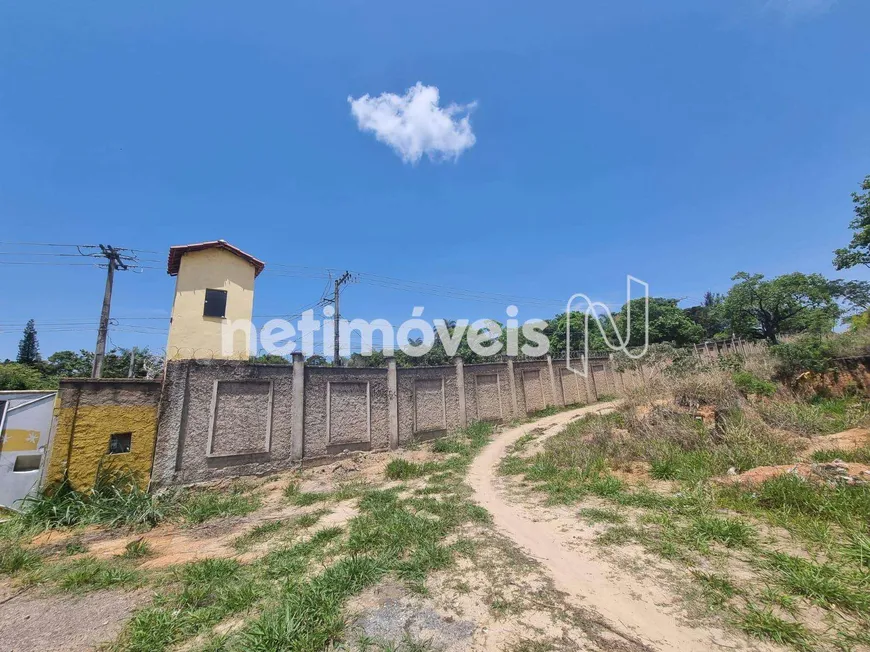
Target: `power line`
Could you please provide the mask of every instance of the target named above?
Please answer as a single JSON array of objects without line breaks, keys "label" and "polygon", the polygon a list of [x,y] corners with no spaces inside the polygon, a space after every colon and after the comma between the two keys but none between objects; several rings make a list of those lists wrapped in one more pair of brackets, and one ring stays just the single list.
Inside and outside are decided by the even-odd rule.
[{"label": "power line", "polygon": [[41,261],[0,261],[0,265],[32,265],[55,266],[77,266],[100,267],[105,265],[97,262],[91,263],[81,263],[71,262],[65,263],[61,262]]},{"label": "power line", "polygon": [[75,247],[99,249],[99,245],[83,244],[73,244],[51,243],[18,242],[8,241],[0,241],[0,245],[30,246],[60,247]]},{"label": "power line", "polygon": [[[79,253],[61,252],[28,252],[24,251],[20,252],[15,252],[5,251],[0,253],[0,255],[23,256],[42,256],[65,257],[75,257],[83,255]],[[89,255],[97,257],[101,254],[95,253]]]},{"label": "power line", "polygon": [[[447,298],[481,302],[518,303],[531,304],[544,307],[563,306],[565,300],[528,297],[470,290],[417,281],[406,280],[363,272],[352,272],[360,283],[374,286]],[[290,270],[272,273],[272,276],[283,276],[317,278],[322,278],[330,272],[330,268],[324,268],[319,273],[313,268],[304,268],[300,270]],[[286,267],[279,264],[272,264],[280,268]]]}]

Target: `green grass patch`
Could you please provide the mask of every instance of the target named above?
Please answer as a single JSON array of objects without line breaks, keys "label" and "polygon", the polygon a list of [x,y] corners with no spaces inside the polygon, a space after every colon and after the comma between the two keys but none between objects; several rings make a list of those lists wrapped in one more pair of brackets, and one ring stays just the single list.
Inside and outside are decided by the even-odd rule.
[{"label": "green grass patch", "polygon": [[806,628],[799,623],[785,620],[774,614],[770,608],[764,609],[760,608],[753,603],[749,603],[746,608],[737,612],[737,624],[744,631],[757,638],[768,640],[784,645],[789,645],[801,650],[810,651],[814,650],[814,638]]},{"label": "green grass patch", "polygon": [[30,571],[40,566],[42,562],[41,556],[35,551],[23,547],[16,541],[0,541],[0,573],[5,574],[16,574],[23,571]]},{"label": "green grass patch", "polygon": [[805,597],[821,606],[828,608],[835,606],[859,613],[866,613],[870,608],[870,574],[844,567],[817,563],[782,553],[772,553],[762,562],[762,566],[773,573],[773,579],[791,592]]},{"label": "green grass patch", "polygon": [[690,526],[690,531],[695,540],[703,545],[713,542],[719,543],[727,547],[743,547],[750,546],[756,541],[756,533],[754,529],[743,521],[735,518],[712,516],[702,516],[695,519]]},{"label": "green grass patch", "polygon": [[31,579],[38,584],[47,583],[55,586],[61,590],[79,593],[104,589],[132,587],[141,584],[143,579],[140,573],[117,561],[102,560],[91,557],[82,557],[76,559],[40,567]]},{"label": "green grass patch", "polygon": [[64,551],[66,555],[70,556],[83,553],[87,551],[87,548],[81,541],[75,540],[68,542],[65,546]]},{"label": "green grass patch", "polygon": [[[425,579],[431,571],[448,566],[457,555],[474,553],[466,540],[445,546],[444,538],[465,524],[489,522],[487,511],[469,502],[460,484],[462,475],[476,452],[488,442],[493,426],[476,424],[450,438],[448,458],[427,467],[427,485],[438,485],[438,499],[427,493],[403,497],[404,486],[378,490],[358,483],[345,485],[329,493],[313,494],[300,491],[298,483],[290,484],[284,493],[292,503],[303,504],[358,498],[359,513],[343,527],[321,528],[304,540],[296,540],[244,566],[232,560],[211,560],[179,569],[150,606],[135,613],[118,644],[120,650],[138,651],[170,649],[212,630],[214,625],[231,615],[250,610],[257,615],[239,629],[207,640],[203,649],[320,651],[338,641],[344,628],[343,608],[347,598],[391,573],[415,591],[425,591]],[[236,545],[244,548],[259,540],[313,526],[327,510],[318,510],[279,525],[264,524],[242,535]]]},{"label": "green grass patch", "polygon": [[307,583],[300,585],[290,585],[281,597],[280,604],[268,610],[241,632],[239,638],[242,648],[251,652],[271,652],[277,650],[292,650],[300,652],[313,652],[325,649],[338,640],[344,628],[341,608],[347,598],[378,581],[387,571],[387,564],[381,559],[371,556],[353,556],[341,560]]},{"label": "green grass patch", "polygon": [[236,490],[232,490],[224,492],[209,490],[207,491],[193,491],[187,494],[181,501],[179,511],[182,518],[189,524],[199,524],[212,519],[233,516],[243,516],[255,511],[260,505],[259,497]]},{"label": "green grass patch", "polygon": [[803,516],[838,524],[849,530],[860,530],[870,519],[870,488],[858,485],[842,485],[830,486],[826,484],[809,482],[790,473],[767,480],[755,489],[732,487],[721,491],[720,502],[735,509],[748,512],[767,511],[777,513],[785,517]]},{"label": "green grass patch", "polygon": [[287,526],[286,522],[279,520],[273,520],[257,525],[249,531],[237,537],[233,542],[233,547],[241,551],[249,549],[252,546],[268,539]]},{"label": "green grass patch", "polygon": [[417,478],[425,475],[431,470],[432,465],[423,464],[411,462],[403,459],[393,459],[388,464],[385,470],[385,475],[388,480],[404,480]]},{"label": "green grass patch", "polygon": [[839,460],[850,463],[870,463],[870,446],[864,446],[864,447],[850,450],[840,449],[834,449],[814,451],[811,455],[812,460],[820,463],[831,462],[835,460]]},{"label": "green grass patch", "polygon": [[116,647],[129,652],[156,652],[167,649],[198,634],[208,631],[216,624],[229,615],[246,610],[260,598],[262,586],[251,570],[230,559],[206,559],[187,564],[176,569],[174,573],[174,583],[155,598],[154,604],[137,612],[128,624]]},{"label": "green grass patch", "polygon": [[303,492],[299,490],[298,485],[291,483],[285,491],[285,496],[294,504],[300,506],[308,506],[325,502],[340,502],[359,497],[367,490],[368,486],[365,482],[359,481],[355,481],[342,484],[336,489],[332,491],[312,492]]},{"label": "green grass patch", "polygon": [[601,546],[621,545],[638,541],[643,538],[643,532],[636,528],[626,525],[618,525],[608,529],[604,532],[596,537],[595,542]]},{"label": "green grass patch", "polygon": [[764,380],[747,371],[739,371],[732,374],[732,379],[736,387],[745,395],[753,395],[767,397],[772,397],[776,392],[776,384],[772,382]]},{"label": "green grass patch", "polygon": [[309,513],[298,516],[292,522],[293,527],[302,529],[310,527],[314,525],[324,516],[330,512],[325,509],[321,509]]},{"label": "green grass patch", "polygon": [[849,540],[841,549],[841,556],[845,559],[855,564],[860,567],[864,567],[870,569],[870,536],[863,532],[854,532],[849,535]]},{"label": "green grass patch", "polygon": [[707,573],[699,571],[692,571],[692,574],[696,581],[700,584],[703,596],[711,607],[720,607],[726,604],[740,592],[726,577],[713,573]]},{"label": "green grass patch", "polygon": [[118,476],[106,476],[98,480],[91,490],[83,492],[76,491],[66,482],[50,487],[23,501],[21,514],[16,517],[27,527],[46,529],[87,524],[98,524],[110,527],[130,526],[135,527],[152,527],[165,518],[171,512],[172,506],[165,501],[143,490],[135,478],[128,475]]},{"label": "green grass patch", "polygon": [[870,418],[870,404],[866,401],[855,398],[817,398],[809,402],[795,401],[776,401],[756,406],[764,420],[774,427],[805,435],[831,434],[866,424]]}]

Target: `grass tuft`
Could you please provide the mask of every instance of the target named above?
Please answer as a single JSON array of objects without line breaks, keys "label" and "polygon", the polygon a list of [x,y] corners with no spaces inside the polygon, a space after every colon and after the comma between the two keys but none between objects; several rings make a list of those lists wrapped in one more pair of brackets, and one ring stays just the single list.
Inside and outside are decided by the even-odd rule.
[{"label": "grass tuft", "polygon": [[122,587],[128,587],[140,584],[142,579],[139,573],[115,561],[109,561],[99,560],[92,557],[84,557],[48,566],[43,566],[36,577],[37,581],[47,581],[55,583],[60,590],[83,592]]},{"label": "grass tuft", "polygon": [[695,519],[691,526],[691,534],[698,543],[705,544],[712,542],[720,543],[728,547],[742,547],[751,546],[756,539],[756,534],[753,528],[739,519],[713,516],[702,516]]},{"label": "grass tuft", "polygon": [[746,632],[755,637],[772,641],[784,645],[790,645],[800,650],[810,651],[815,649],[812,636],[804,626],[799,623],[782,619],[773,613],[771,609],[762,609],[750,602],[745,610],[738,612],[738,625]]},{"label": "grass tuft", "polygon": [[861,448],[848,450],[842,449],[833,449],[814,451],[810,456],[813,461],[821,463],[837,460],[850,463],[870,463],[870,446],[865,446]]},{"label": "grass tuft", "polygon": [[614,510],[610,509],[590,508],[584,508],[579,511],[579,515],[591,524],[607,523],[616,524],[621,524],[625,522],[625,517]]},{"label": "grass tuft", "polygon": [[6,541],[0,542],[0,573],[7,574],[14,574],[24,571],[32,570],[38,567],[42,562],[40,555],[34,551],[24,548],[16,542]]},{"label": "grass tuft", "polygon": [[402,459],[393,459],[387,465],[385,472],[386,478],[392,480],[404,480],[416,478],[423,476],[428,472],[427,466],[423,464],[419,464]]},{"label": "grass tuft", "polygon": [[867,587],[870,583],[870,576],[863,572],[856,572],[849,569],[828,564],[820,564],[782,553],[771,553],[761,564],[773,572],[777,581],[793,593],[803,596],[824,607],[836,606],[860,613],[866,613],[870,608],[870,592]]},{"label": "grass tuft", "polygon": [[261,505],[258,497],[245,493],[239,489],[231,489],[227,492],[211,491],[190,491],[181,501],[179,510],[183,519],[190,524],[199,524],[214,518],[246,515],[256,510]]},{"label": "grass tuft", "polygon": [[148,542],[141,538],[129,541],[125,547],[125,551],[120,556],[125,559],[140,559],[148,556],[152,554],[152,550]]}]

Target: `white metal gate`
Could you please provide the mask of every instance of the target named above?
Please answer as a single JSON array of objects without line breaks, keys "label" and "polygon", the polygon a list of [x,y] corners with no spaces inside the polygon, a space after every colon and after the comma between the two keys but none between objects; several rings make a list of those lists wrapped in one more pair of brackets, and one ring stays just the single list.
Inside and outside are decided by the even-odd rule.
[{"label": "white metal gate", "polygon": [[20,508],[21,500],[38,487],[44,470],[51,433],[55,391],[0,391],[0,507]]}]

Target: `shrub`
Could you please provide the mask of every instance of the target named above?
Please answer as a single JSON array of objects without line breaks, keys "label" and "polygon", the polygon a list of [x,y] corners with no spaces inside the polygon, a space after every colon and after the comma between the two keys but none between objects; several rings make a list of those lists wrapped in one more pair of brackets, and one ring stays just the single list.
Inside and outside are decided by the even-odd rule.
[{"label": "shrub", "polygon": [[753,395],[769,397],[773,396],[776,391],[776,384],[759,378],[748,371],[739,371],[732,374],[732,379],[739,390],[745,395]]},{"label": "shrub", "polygon": [[833,361],[836,356],[836,352],[830,341],[804,337],[793,342],[776,344],[769,348],[777,362],[776,370],[777,376],[783,380],[791,380],[803,372],[808,371],[823,373],[831,370]]},{"label": "shrub", "polygon": [[717,361],[717,366],[724,371],[733,372],[738,372],[744,370],[745,360],[743,355],[736,352],[732,352],[720,356]]}]

